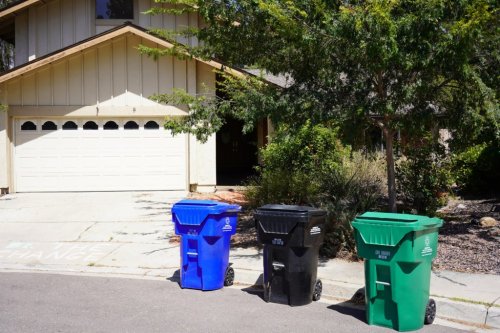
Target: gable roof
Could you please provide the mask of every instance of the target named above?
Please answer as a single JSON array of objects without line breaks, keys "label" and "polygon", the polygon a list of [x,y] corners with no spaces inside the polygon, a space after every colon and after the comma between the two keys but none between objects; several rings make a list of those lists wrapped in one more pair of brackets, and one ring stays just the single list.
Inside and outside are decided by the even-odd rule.
[{"label": "gable roof", "polygon": [[[4,82],[42,67],[82,51],[88,48],[110,40],[116,37],[131,33],[148,40],[161,46],[167,48],[173,48],[175,44],[150,34],[147,30],[127,21],[125,24],[91,37],[69,46],[35,59],[19,66],[13,68],[5,72],[0,75],[0,83]],[[217,69],[223,70],[235,76],[243,76],[247,74],[244,71],[228,67],[222,63],[214,60],[206,60],[194,57],[192,59],[199,61]]]}]

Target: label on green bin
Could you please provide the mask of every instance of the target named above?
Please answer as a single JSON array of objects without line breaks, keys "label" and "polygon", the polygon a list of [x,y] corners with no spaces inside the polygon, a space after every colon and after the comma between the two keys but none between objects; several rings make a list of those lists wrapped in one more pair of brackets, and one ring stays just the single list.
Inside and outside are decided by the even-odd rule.
[{"label": "label on green bin", "polygon": [[375,250],[375,254],[378,259],[386,260],[390,259],[391,255],[391,253],[392,252],[388,251]]},{"label": "label on green bin", "polygon": [[421,251],[421,255],[422,257],[427,256],[429,256],[433,254],[433,250],[431,246],[430,245],[431,241],[429,236],[427,235],[424,240],[425,246],[423,250]]}]

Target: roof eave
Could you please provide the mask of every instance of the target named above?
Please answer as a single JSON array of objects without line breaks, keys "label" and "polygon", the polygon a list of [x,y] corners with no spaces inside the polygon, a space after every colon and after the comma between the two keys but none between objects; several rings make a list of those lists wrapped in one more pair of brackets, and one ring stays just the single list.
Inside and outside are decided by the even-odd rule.
[{"label": "roof eave", "polygon": [[45,2],[42,0],[23,0],[21,1],[17,1],[10,4],[4,7],[0,10],[0,21],[6,18],[13,16],[20,11],[21,11],[33,5]]},{"label": "roof eave", "polygon": [[[159,37],[153,35],[149,33],[144,29],[129,22],[117,27],[74,44],[13,68],[0,75],[0,83],[8,81],[26,73],[57,61],[96,45],[127,33],[131,33],[149,40],[166,48],[174,48],[174,44]],[[227,66],[222,63],[215,60],[207,60],[193,57],[193,59],[206,64],[217,69],[225,71],[233,75],[241,77],[248,75],[244,72]]]}]

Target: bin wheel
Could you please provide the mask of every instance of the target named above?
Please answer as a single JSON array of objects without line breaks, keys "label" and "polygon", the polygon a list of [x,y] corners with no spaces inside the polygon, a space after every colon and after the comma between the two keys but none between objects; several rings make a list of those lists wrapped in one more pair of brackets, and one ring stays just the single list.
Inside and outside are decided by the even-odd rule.
[{"label": "bin wheel", "polygon": [[428,325],[432,324],[436,316],[436,304],[434,300],[430,298],[426,307],[425,317],[424,320],[424,324]]},{"label": "bin wheel", "polygon": [[317,280],[315,285],[312,299],[313,301],[317,301],[320,300],[322,292],[322,284],[321,280]]},{"label": "bin wheel", "polygon": [[227,267],[225,274],[224,285],[225,286],[229,286],[233,285],[234,279],[234,269],[231,267]]}]

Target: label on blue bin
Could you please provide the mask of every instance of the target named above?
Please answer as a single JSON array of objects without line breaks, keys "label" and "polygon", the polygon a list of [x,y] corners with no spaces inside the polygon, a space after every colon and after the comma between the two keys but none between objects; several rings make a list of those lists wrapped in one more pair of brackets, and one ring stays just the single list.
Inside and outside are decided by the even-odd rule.
[{"label": "label on blue bin", "polygon": [[232,227],[230,224],[230,218],[228,217],[226,217],[225,222],[225,224],[222,230],[224,231],[222,232],[227,232],[232,231],[233,228]]}]

